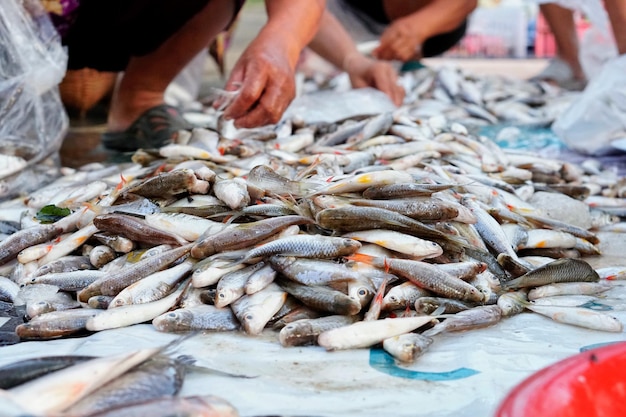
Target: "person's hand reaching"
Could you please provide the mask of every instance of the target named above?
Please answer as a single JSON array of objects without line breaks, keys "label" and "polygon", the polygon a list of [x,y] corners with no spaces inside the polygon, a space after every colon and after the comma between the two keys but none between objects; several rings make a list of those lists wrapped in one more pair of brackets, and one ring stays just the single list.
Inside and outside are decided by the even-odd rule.
[{"label": "person's hand reaching", "polygon": [[269,124],[277,123],[288,106],[295,96],[295,73],[283,48],[277,48],[272,36],[266,33],[256,38],[244,52],[236,64],[226,85],[225,90],[230,91],[239,90],[239,94],[225,110],[224,115],[225,119],[233,119],[236,127],[241,128],[247,128]]},{"label": "person's hand reaching", "polygon": [[402,102],[405,95],[405,91],[398,83],[398,76],[396,70],[390,63],[369,58],[361,54],[354,54],[346,57],[343,64],[343,68],[349,75],[353,88],[373,87],[383,92],[388,95],[395,105],[399,106]]}]

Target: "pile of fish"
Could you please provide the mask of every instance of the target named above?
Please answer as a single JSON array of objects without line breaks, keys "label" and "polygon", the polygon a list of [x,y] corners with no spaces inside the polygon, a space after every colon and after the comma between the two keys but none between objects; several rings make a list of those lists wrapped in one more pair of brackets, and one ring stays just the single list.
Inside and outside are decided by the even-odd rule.
[{"label": "pile of fish", "polygon": [[474,135],[445,113],[421,114],[417,105],[405,105],[393,112],[331,123],[305,124],[296,118],[258,129],[238,130],[216,114],[214,127],[180,131],[175,144],[134,152],[131,163],[108,166],[94,163],[77,170],[64,169],[65,175],[30,194],[0,204],[0,307],[13,328],[0,327],[0,344],[80,335],[147,322],[162,332],[237,331],[256,336],[269,327],[276,330],[282,346],[317,344],[329,350],[358,348],[379,344],[399,361],[413,362],[442,334],[493,325],[506,317],[528,310],[571,325],[613,332],[623,332],[623,323],[608,314],[581,307],[626,278],[626,267],[594,269],[582,258],[599,255],[597,230],[624,231],[626,180],[590,161],[580,165],[499,148],[492,139]]},{"label": "pile of fish", "polygon": [[[399,81],[406,92],[404,104],[409,114],[414,117],[425,118],[436,116],[444,116],[449,120],[453,120],[472,128],[503,123],[525,126],[548,126],[579,97],[580,93],[567,91],[542,81],[532,81],[500,75],[475,74],[456,66],[444,66],[438,69],[427,67],[400,74]],[[336,76],[320,73],[316,73],[302,81],[301,90],[308,93],[324,90],[344,91],[349,88],[349,80],[344,72]]]}]

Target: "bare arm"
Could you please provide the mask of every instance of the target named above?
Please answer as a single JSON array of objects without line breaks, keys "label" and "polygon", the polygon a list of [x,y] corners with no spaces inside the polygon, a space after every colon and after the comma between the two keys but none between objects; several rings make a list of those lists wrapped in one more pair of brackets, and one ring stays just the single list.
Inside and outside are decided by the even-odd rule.
[{"label": "bare arm", "polygon": [[451,31],[458,27],[464,20],[477,6],[477,0],[435,0],[414,12],[394,20],[381,37],[381,44],[375,52],[376,56],[381,59],[395,59],[403,61],[421,57],[421,46],[425,40],[433,36]]},{"label": "bare arm", "polygon": [[250,127],[277,122],[295,96],[295,67],[302,50],[316,33],[325,4],[325,0],[266,0],[266,7],[268,15],[268,21],[244,52],[237,62],[226,85],[226,90],[235,90],[240,89],[240,93],[224,113],[225,118],[234,119],[236,127]]},{"label": "bare arm", "polygon": [[370,86],[376,88],[387,94],[396,105],[400,105],[404,96],[404,91],[397,83],[397,74],[394,68],[388,63],[369,58],[360,53],[351,37],[338,20],[329,12],[325,10],[322,17],[318,31],[309,46],[312,50],[337,67],[347,72],[354,88]]}]

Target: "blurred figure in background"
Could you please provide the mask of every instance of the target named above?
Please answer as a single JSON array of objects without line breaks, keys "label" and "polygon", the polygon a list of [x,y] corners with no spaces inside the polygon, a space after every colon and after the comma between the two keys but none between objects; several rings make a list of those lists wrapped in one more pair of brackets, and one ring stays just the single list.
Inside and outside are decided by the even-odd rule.
[{"label": "blurred figure in background", "polygon": [[[569,90],[583,90],[587,82],[587,78],[580,60],[580,47],[573,10],[561,6],[555,3],[545,3],[540,5],[540,10],[554,35],[557,51],[556,57],[551,59],[547,67],[532,79],[547,81]],[[626,54],[626,0],[605,0],[604,4],[607,11],[619,55]]]},{"label": "blurred figure in background", "polygon": [[[354,88],[370,86],[385,92],[398,105],[405,94],[397,85],[397,70],[385,60],[403,62],[402,71],[420,68],[420,58],[440,55],[455,45],[465,34],[467,16],[477,7],[477,0],[328,0],[326,10],[322,18],[318,32],[309,46],[316,53],[337,67],[347,72]],[[372,52],[373,59],[358,51],[356,44],[379,40],[379,44]]]},{"label": "blurred figure in background", "polygon": [[[66,19],[55,19],[68,51],[70,69],[91,68],[98,70],[123,73],[114,91],[109,110],[107,124],[108,131],[101,137],[104,147],[119,151],[133,151],[139,148],[158,148],[172,141],[179,130],[190,127],[176,107],[165,104],[164,93],[169,84],[183,68],[221,32],[232,24],[245,0],[189,0],[182,2],[166,0],[48,0],[57,4]],[[236,63],[226,84],[226,90],[240,90],[239,94],[225,110],[224,118],[233,119],[236,127],[250,127],[277,122],[295,95],[295,68],[301,51],[310,41],[316,32],[324,7],[324,0],[266,0],[267,22]],[[73,4],[71,10],[63,8],[69,2]]]}]

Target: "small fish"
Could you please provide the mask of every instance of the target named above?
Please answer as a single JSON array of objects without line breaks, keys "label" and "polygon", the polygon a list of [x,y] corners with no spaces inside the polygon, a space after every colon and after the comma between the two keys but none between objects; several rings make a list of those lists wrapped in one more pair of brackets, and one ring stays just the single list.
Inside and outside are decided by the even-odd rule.
[{"label": "small fish", "polygon": [[428,315],[436,311],[441,312],[438,314],[452,314],[471,309],[476,306],[462,301],[439,297],[421,297],[416,300],[414,305],[416,312]]},{"label": "small fish", "polygon": [[55,238],[63,232],[63,228],[51,223],[50,225],[39,225],[24,229],[14,233],[0,242],[0,266],[15,258],[21,251],[31,246],[49,241]]},{"label": "small fish", "polygon": [[133,216],[116,213],[109,214],[99,215],[94,218],[94,226],[100,231],[116,234],[120,234],[132,240],[152,244],[160,244],[183,245],[189,242],[174,233],[166,232],[149,225],[146,221]]},{"label": "small fish", "polygon": [[270,167],[266,165],[258,165],[251,170],[247,177],[247,182],[251,185],[265,191],[264,192],[276,195],[300,197],[309,194],[317,188],[316,184],[307,183],[306,181],[297,181],[291,180],[280,175]]},{"label": "small fish", "polygon": [[389,170],[374,172],[355,175],[343,180],[340,180],[315,191],[315,194],[340,194],[354,192],[360,192],[372,186],[396,183],[399,182],[411,182],[413,178],[410,174],[399,171]]},{"label": "small fish", "polygon": [[177,290],[159,300],[141,304],[126,305],[108,309],[94,316],[88,318],[85,324],[86,329],[92,331],[98,331],[117,328],[150,321],[174,307],[179,300],[185,286],[185,284],[181,284]]},{"label": "small fish", "polygon": [[[158,353],[160,349],[152,348],[133,351],[119,355],[98,358],[86,361],[46,375],[13,388],[8,391],[11,397],[16,402],[23,405],[29,412],[35,415],[44,415],[58,413],[68,408],[84,397],[98,389],[108,382],[116,378]],[[37,401],[32,401],[33,396],[37,397]]]},{"label": "small fish", "polygon": [[26,314],[29,319],[31,319],[39,315],[54,311],[59,311],[72,309],[81,307],[81,304],[66,292],[57,292],[48,297],[43,297],[37,301],[29,300],[26,304]]},{"label": "small fish", "polygon": [[503,289],[515,289],[529,287],[535,287],[550,284],[564,282],[596,282],[600,279],[597,273],[587,262],[577,259],[560,259],[537,268],[517,278],[502,284]]},{"label": "small fish", "polygon": [[46,264],[39,267],[33,274],[34,277],[51,273],[55,273],[70,272],[78,270],[93,269],[94,267],[90,262],[88,257],[82,256],[68,255]]},{"label": "small fish", "polygon": [[528,289],[523,288],[519,290],[505,293],[502,294],[498,297],[497,304],[500,308],[504,317],[507,317],[521,313],[525,310],[528,299]]},{"label": "small fish", "polygon": [[270,264],[264,264],[260,269],[253,272],[248,278],[244,286],[244,290],[246,294],[250,295],[257,292],[261,290],[274,281],[277,274],[277,271],[273,269]]},{"label": "small fish", "polygon": [[295,346],[312,345],[316,344],[319,334],[325,331],[354,323],[358,316],[342,315],[332,315],[323,317],[310,319],[302,319],[286,324],[280,331],[279,336],[279,340],[282,346]]},{"label": "small fish", "polygon": [[321,286],[306,286],[282,279],[279,284],[282,289],[296,298],[306,305],[313,308],[335,314],[352,315],[356,314],[361,310],[361,306],[360,302],[339,291],[334,290],[330,288]]},{"label": "small fish", "polygon": [[542,286],[531,289],[528,294],[528,300],[533,301],[539,298],[556,296],[573,295],[595,295],[609,290],[613,288],[613,285],[607,281],[602,281],[598,282],[570,282],[556,283]]},{"label": "small fish", "polygon": [[245,263],[251,259],[274,255],[291,256],[307,258],[322,258],[327,259],[350,255],[354,253],[360,249],[361,243],[356,240],[345,237],[334,237],[318,235],[310,235],[301,234],[294,236],[290,236],[274,240],[251,249],[247,253],[240,261]]},{"label": "small fish", "polygon": [[241,249],[257,244],[268,237],[292,225],[300,225],[313,223],[312,219],[306,217],[295,215],[264,219],[254,222],[237,225],[220,232],[207,236],[198,238],[191,250],[191,254],[194,258],[201,259],[219,252]]},{"label": "small fish", "polygon": [[293,281],[305,285],[326,285],[343,282],[354,281],[360,278],[360,274],[349,268],[345,264],[336,262],[329,260],[303,258],[274,255],[269,258],[269,262],[274,269]]},{"label": "small fish", "polygon": [[156,176],[148,178],[139,183],[127,187],[123,189],[122,194],[134,194],[149,198],[161,198],[186,192],[198,192],[206,195],[208,188],[208,182],[197,179],[193,171],[189,169],[180,169],[161,173]]},{"label": "small fish", "polygon": [[584,308],[576,307],[567,307],[539,305],[530,302],[527,306],[527,308],[537,313],[548,317],[557,322],[595,330],[620,333],[623,331],[623,325],[619,319],[604,313]]},{"label": "small fish", "polygon": [[78,333],[86,329],[87,320],[101,313],[101,310],[86,308],[71,309],[46,313],[37,316],[28,322],[20,325],[15,328],[16,332],[19,337],[26,340],[45,340],[58,338]]},{"label": "small fish", "polygon": [[408,256],[409,258],[419,260],[437,257],[443,253],[443,249],[435,242],[418,238],[413,236],[394,231],[377,229],[365,230],[357,232],[345,233],[343,237],[361,241],[370,242],[403,254]]},{"label": "small fish", "polygon": [[432,265],[421,261],[417,261],[393,258],[383,258],[385,259],[371,257],[364,255],[358,254],[348,259],[367,262],[379,268],[384,268],[397,275],[406,278],[421,287],[429,290],[437,294],[456,299],[476,302],[480,302],[484,301],[484,295],[476,288],[460,279],[452,276]]},{"label": "small fish", "polygon": [[99,268],[103,266],[111,261],[116,258],[116,254],[114,250],[110,247],[106,245],[98,245],[93,248],[89,253],[90,262],[94,267]]},{"label": "small fish", "polygon": [[195,265],[192,274],[192,286],[196,288],[204,288],[216,284],[222,277],[228,273],[245,268],[247,265],[240,263],[236,263],[226,260],[206,258]]},{"label": "small fish", "polygon": [[63,239],[57,242],[55,241],[47,254],[38,260],[38,265],[44,265],[59,258],[70,254],[82,245],[94,234],[99,230],[94,225],[90,223]]},{"label": "small fish", "polygon": [[246,183],[243,179],[236,177],[238,178],[231,179],[217,180],[213,188],[213,191],[216,197],[218,198],[233,210],[241,209],[250,203],[250,196],[248,192]]},{"label": "small fish", "polygon": [[385,351],[402,363],[413,363],[429,348],[433,341],[433,339],[418,333],[407,333],[389,338],[383,340],[382,344]]},{"label": "small fish", "polygon": [[161,270],[167,267],[178,259],[186,255],[191,249],[192,243],[184,246],[175,248],[152,257],[139,261],[131,266],[107,275],[95,281],[83,289],[78,294],[79,301],[86,302],[91,296],[98,295],[104,295],[115,296],[121,291],[129,285],[153,273]]},{"label": "small fish", "polygon": [[363,317],[363,321],[376,320],[379,318],[382,308],[383,298],[385,293],[387,282],[387,278],[385,278],[378,288],[370,305],[370,307]]},{"label": "small fish", "polygon": [[18,300],[18,295],[20,291],[20,286],[10,279],[6,277],[0,276],[0,301],[14,303]]},{"label": "small fish", "polygon": [[426,316],[417,317],[389,318],[371,321],[362,321],[322,332],[318,337],[317,344],[329,350],[354,349],[360,348],[369,347],[381,342],[386,339],[410,332],[431,322],[434,317]]},{"label": "small fish", "polygon": [[214,304],[217,308],[222,308],[230,304],[245,294],[245,286],[250,276],[265,266],[264,262],[260,262],[255,264],[247,266],[244,268],[233,271],[226,274],[221,277],[217,284],[216,292],[216,296]]},{"label": "small fish", "polygon": [[177,265],[149,275],[125,288],[113,298],[108,308],[113,308],[125,305],[141,304],[155,301],[161,299],[171,293],[179,282],[184,279],[193,266],[194,262],[186,260]]},{"label": "small fish", "polygon": [[433,294],[429,291],[421,288],[412,282],[408,281],[392,287],[383,298],[383,310],[388,311],[405,308],[408,306],[413,306],[417,299],[421,297],[427,297]]},{"label": "small fish", "polygon": [[273,282],[262,290],[251,295],[244,295],[233,303],[231,307],[234,313],[244,328],[245,332],[250,335],[257,335],[261,333],[267,324],[283,305],[288,294]]},{"label": "small fish", "polygon": [[500,321],[502,316],[502,312],[499,306],[495,305],[489,305],[487,306],[481,306],[459,312],[446,319],[442,322],[437,324],[432,328],[422,333],[425,336],[433,336],[443,332],[447,332],[464,331],[472,329],[481,328],[493,325]]},{"label": "small fish", "polygon": [[180,308],[161,314],[153,319],[152,323],[157,330],[163,332],[181,332],[196,331],[200,330],[205,331],[230,331],[239,329],[240,325],[239,322],[230,308],[218,308],[214,306],[203,304]]},{"label": "small fish", "polygon": [[74,355],[67,355],[65,356],[48,356],[26,359],[11,363],[0,367],[0,389],[9,389],[53,372],[96,358],[94,356]]},{"label": "small fish", "polygon": [[47,274],[34,277],[27,284],[42,284],[55,285],[62,291],[79,291],[106,275],[106,273],[99,270],[91,270],[87,269],[68,272],[52,273]]},{"label": "small fish", "polygon": [[153,357],[136,367],[131,369],[80,400],[63,412],[68,415],[90,415],[115,409],[129,404],[146,402],[163,397],[177,395],[182,387],[185,374],[185,365],[179,360],[160,354]]}]

